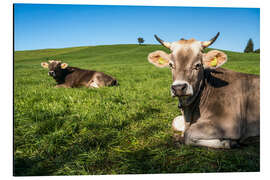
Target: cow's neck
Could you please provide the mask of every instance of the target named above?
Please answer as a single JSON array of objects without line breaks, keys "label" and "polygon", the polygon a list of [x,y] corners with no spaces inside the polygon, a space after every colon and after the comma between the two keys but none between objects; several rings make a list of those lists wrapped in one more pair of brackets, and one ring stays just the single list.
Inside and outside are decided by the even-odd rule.
[{"label": "cow's neck", "polygon": [[55,79],[58,84],[62,84],[65,83],[66,76],[72,73],[73,71],[74,73],[74,68],[72,67],[67,67],[66,69],[62,70],[61,75],[61,77],[56,77]]},{"label": "cow's neck", "polygon": [[195,122],[201,117],[201,113],[207,110],[207,105],[208,97],[215,93],[213,92],[215,88],[213,88],[213,84],[215,80],[212,76],[210,72],[206,71],[206,72],[202,81],[203,82],[198,93],[191,104],[187,106],[183,106],[181,109],[186,122],[190,123],[194,123]]},{"label": "cow's neck", "polygon": [[181,109],[183,115],[186,122],[191,123],[196,122],[196,121],[200,116],[200,98],[202,93],[204,89],[204,87],[202,87],[202,89],[198,93],[196,97],[193,102],[189,105],[187,106],[183,106]]},{"label": "cow's neck", "polygon": [[208,94],[210,93],[211,89],[209,89],[206,79],[204,77],[200,84],[199,89],[195,95],[194,95],[192,103],[187,106],[183,106],[182,105],[181,110],[186,122],[191,123],[193,123],[197,121],[197,120],[201,115],[200,116],[201,111],[204,107],[204,105],[207,99]]},{"label": "cow's neck", "polygon": [[73,72],[74,72],[74,68],[70,67],[66,67],[68,68],[64,69],[63,74],[64,79],[65,77]]}]

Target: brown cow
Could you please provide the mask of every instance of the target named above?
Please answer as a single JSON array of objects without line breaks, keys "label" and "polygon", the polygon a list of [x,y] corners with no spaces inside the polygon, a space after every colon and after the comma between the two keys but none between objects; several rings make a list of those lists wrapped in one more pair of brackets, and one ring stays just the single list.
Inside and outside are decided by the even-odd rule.
[{"label": "brown cow", "polygon": [[74,67],[68,67],[68,63],[63,63],[60,61],[50,60],[49,63],[45,62],[42,62],[41,65],[43,68],[47,68],[50,70],[49,71],[48,75],[52,76],[56,81],[57,83],[56,87],[63,87],[70,88],[83,86],[88,87],[92,87],[97,88],[105,86],[114,86],[118,84],[116,79],[102,72],[99,72],[91,70],[86,70]]},{"label": "brown cow", "polygon": [[187,40],[183,39],[171,43],[163,41],[155,35],[155,37],[160,43],[171,51],[170,55],[160,50],[149,54],[148,61],[158,67],[164,67],[169,66],[172,72],[173,82],[171,88],[171,92],[173,96],[177,96],[179,100],[179,107],[182,111],[182,115],[174,120],[172,125],[174,130],[182,131],[182,141],[186,144],[198,146],[204,146],[216,148],[231,148],[239,142],[243,141],[249,137],[255,136],[259,136],[260,132],[260,77],[256,75],[241,73],[219,67],[227,61],[227,55],[221,51],[213,50],[203,54],[203,49],[209,46],[218,38],[219,32],[214,38],[209,41],[198,41],[194,39]]}]

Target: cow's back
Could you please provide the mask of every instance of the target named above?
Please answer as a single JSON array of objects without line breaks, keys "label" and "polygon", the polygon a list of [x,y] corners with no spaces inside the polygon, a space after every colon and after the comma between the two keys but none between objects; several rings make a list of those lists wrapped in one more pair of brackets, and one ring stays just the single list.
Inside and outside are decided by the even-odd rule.
[{"label": "cow's back", "polygon": [[68,74],[65,79],[65,83],[71,86],[72,87],[76,87],[81,86],[88,83],[93,77],[96,72],[97,71],[86,70],[77,68],[73,68],[73,69],[72,73]]},{"label": "cow's back", "polygon": [[91,83],[94,82],[100,87],[104,86],[117,85],[117,81],[115,79],[108,75],[102,72],[101,72],[90,70],[81,69],[77,68],[73,68],[73,72],[66,76],[65,81],[65,83],[69,84],[71,87],[88,86],[86,87],[90,86]]}]

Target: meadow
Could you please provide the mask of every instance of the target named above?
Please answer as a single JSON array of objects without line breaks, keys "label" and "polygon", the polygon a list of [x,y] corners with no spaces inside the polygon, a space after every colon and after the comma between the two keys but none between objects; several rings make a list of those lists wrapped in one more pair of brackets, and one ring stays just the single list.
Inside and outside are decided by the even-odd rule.
[{"label": "meadow", "polygon": [[[170,96],[171,73],[168,68],[160,69],[147,62],[147,54],[156,50],[168,51],[160,45],[106,45],[100,46],[79,47],[58,49],[50,49],[27,51],[15,51],[14,56],[14,176],[71,175],[127,174],[178,173],[213,172],[247,172],[260,170],[260,144],[256,142],[230,150],[214,149],[203,147],[193,147],[185,145],[176,146],[172,139],[173,133],[171,126],[172,120],[180,114],[177,105],[177,99]],[[99,89],[77,88],[54,88],[55,82],[39,64],[50,59],[57,59],[67,63],[72,66],[104,72],[116,78],[120,85],[116,87],[107,87]],[[260,74],[260,55],[253,53],[241,53],[224,51],[228,56],[228,62],[223,66],[236,71],[256,74]]]}]

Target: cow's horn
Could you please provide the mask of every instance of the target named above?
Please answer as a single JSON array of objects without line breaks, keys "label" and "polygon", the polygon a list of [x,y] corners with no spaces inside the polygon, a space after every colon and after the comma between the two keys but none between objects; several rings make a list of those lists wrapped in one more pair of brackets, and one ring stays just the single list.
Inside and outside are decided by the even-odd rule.
[{"label": "cow's horn", "polygon": [[221,32],[218,32],[215,37],[214,36],[211,40],[207,41],[203,41],[202,44],[203,48],[205,48],[209,46],[215,42],[218,37],[220,33]]},{"label": "cow's horn", "polygon": [[154,35],[154,36],[159,43],[160,43],[165,47],[170,49],[171,45],[171,43],[167,42],[165,42],[162,40],[156,35]]}]

